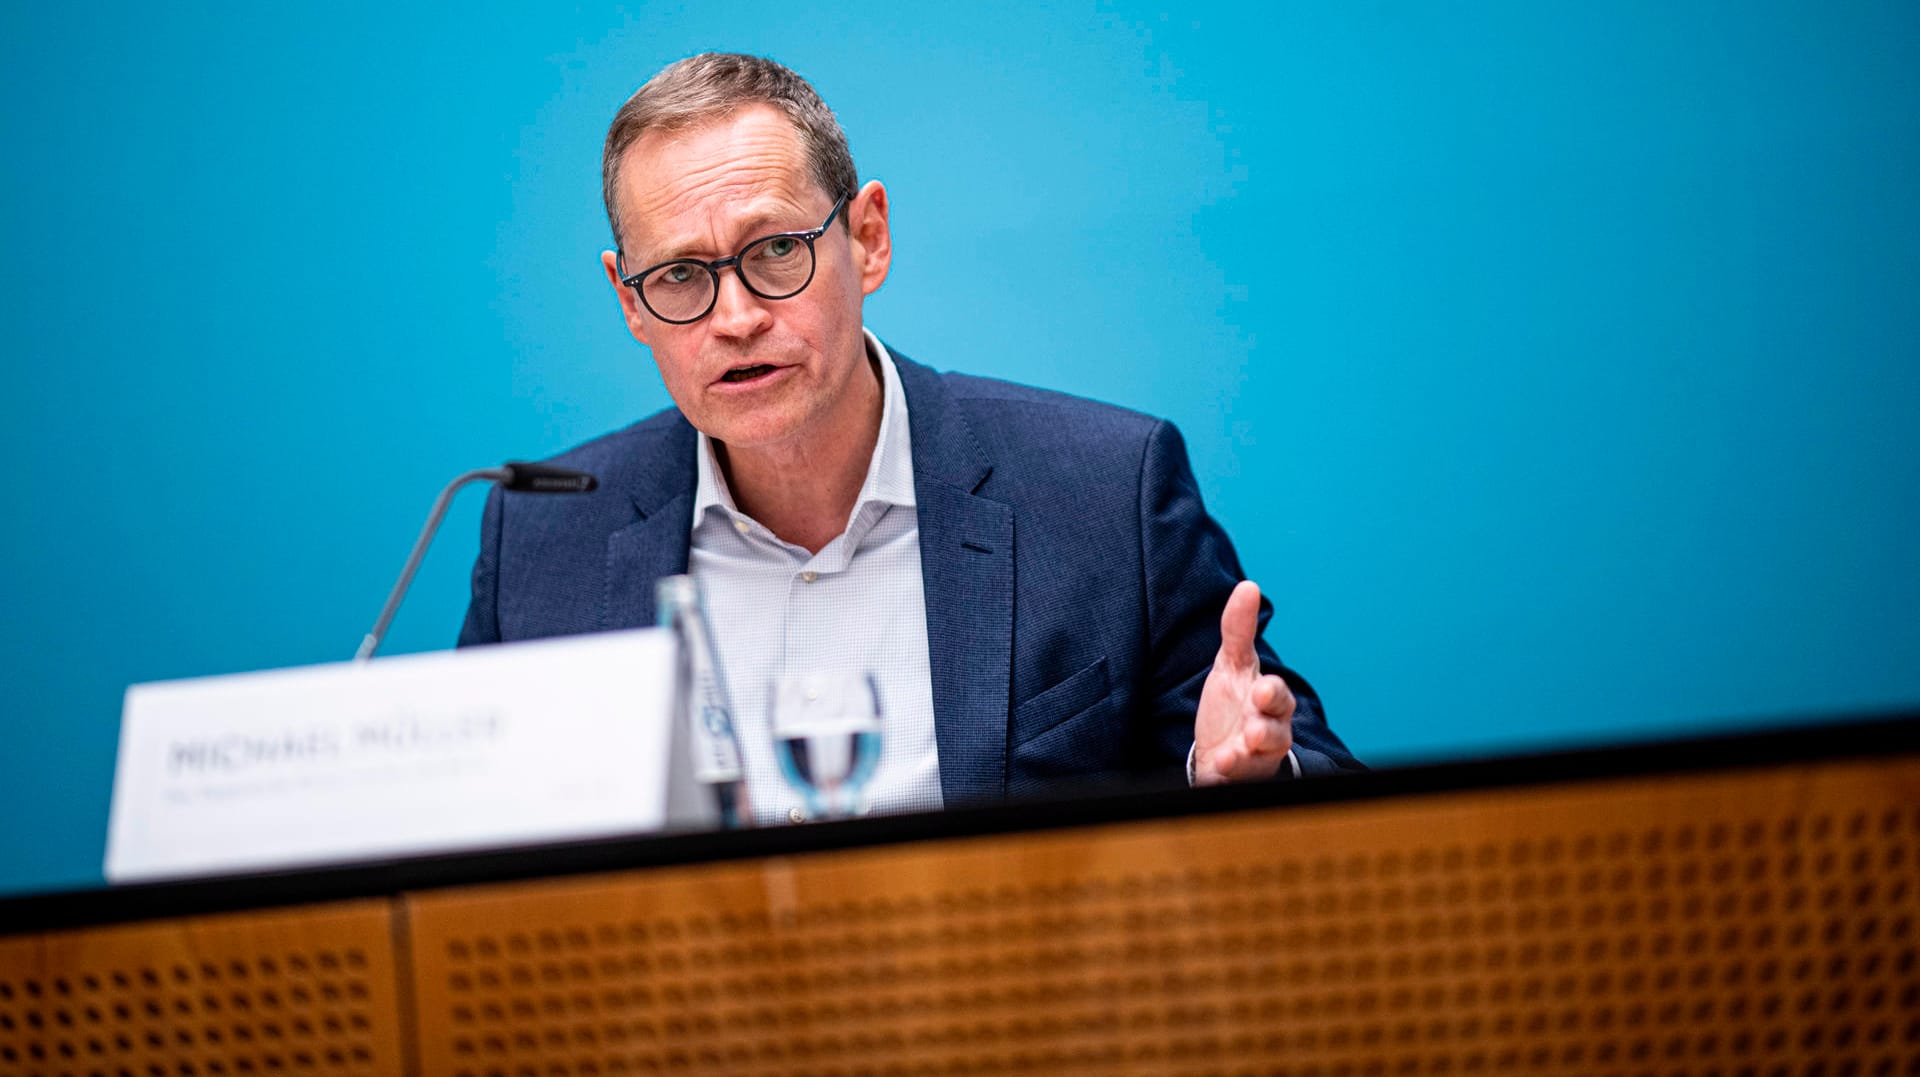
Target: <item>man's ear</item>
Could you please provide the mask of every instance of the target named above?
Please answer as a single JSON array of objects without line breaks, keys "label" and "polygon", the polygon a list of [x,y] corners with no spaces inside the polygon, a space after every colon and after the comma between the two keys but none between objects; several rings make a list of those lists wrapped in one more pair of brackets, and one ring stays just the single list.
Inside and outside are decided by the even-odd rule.
[{"label": "man's ear", "polygon": [[863,294],[870,295],[878,289],[887,277],[891,261],[891,243],[887,192],[879,181],[873,180],[865,184],[845,210],[851,234],[854,259]]},{"label": "man's ear", "polygon": [[621,282],[616,251],[608,250],[602,253],[601,259],[605,273],[621,305],[624,317],[630,332],[640,343],[650,346],[645,329],[645,311],[641,306],[636,291]]}]

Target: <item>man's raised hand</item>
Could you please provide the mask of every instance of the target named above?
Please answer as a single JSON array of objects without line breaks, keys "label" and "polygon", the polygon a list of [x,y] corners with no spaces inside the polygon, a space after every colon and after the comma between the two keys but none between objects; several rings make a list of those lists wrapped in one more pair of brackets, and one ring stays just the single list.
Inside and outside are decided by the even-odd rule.
[{"label": "man's raised hand", "polygon": [[1195,723],[1195,782],[1200,785],[1271,778],[1283,764],[1292,745],[1291,723],[1296,700],[1282,677],[1262,672],[1255,648],[1260,600],[1259,587],[1251,581],[1240,581],[1230,595],[1221,618],[1222,642],[1202,691]]}]

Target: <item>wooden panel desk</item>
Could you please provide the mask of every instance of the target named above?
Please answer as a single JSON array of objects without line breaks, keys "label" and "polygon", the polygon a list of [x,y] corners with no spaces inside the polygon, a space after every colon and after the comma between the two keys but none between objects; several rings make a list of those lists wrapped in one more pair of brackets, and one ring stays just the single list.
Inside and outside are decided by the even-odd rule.
[{"label": "wooden panel desk", "polygon": [[1253,789],[1179,791],[721,835],[672,836],[25,899],[0,904],[0,1074],[426,1073],[477,1077],[662,1073],[923,1074],[1045,1073],[1478,1074],[1920,1074],[1920,720],[1409,771]]}]

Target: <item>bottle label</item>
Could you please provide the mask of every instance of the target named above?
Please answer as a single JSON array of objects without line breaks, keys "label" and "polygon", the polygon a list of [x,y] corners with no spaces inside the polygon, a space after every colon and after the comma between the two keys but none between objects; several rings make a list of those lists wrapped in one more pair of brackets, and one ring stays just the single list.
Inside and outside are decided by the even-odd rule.
[{"label": "bottle label", "polygon": [[703,688],[698,706],[698,721],[693,723],[696,757],[696,779],[709,784],[741,780],[742,770],[736,739],[729,713],[725,706],[716,704],[706,689],[711,682],[707,681]]}]

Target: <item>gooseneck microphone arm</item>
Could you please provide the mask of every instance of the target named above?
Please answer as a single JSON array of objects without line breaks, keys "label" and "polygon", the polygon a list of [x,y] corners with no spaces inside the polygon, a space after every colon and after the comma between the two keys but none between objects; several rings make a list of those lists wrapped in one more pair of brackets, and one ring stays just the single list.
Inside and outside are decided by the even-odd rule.
[{"label": "gooseneck microphone arm", "polygon": [[479,481],[504,482],[511,474],[504,468],[471,470],[453,480],[440,493],[402,571],[372,629],[363,639],[354,657],[355,662],[365,662],[373,657],[386,633],[436,532],[456,492],[468,484]]},{"label": "gooseneck microphone arm", "polygon": [[468,484],[479,481],[494,481],[510,491],[534,493],[579,493],[593,491],[598,481],[590,474],[538,464],[511,462],[499,468],[473,470],[461,475],[448,484],[440,493],[402,571],[372,629],[362,641],[354,657],[354,662],[366,662],[372,658],[380,645],[456,492]]}]

